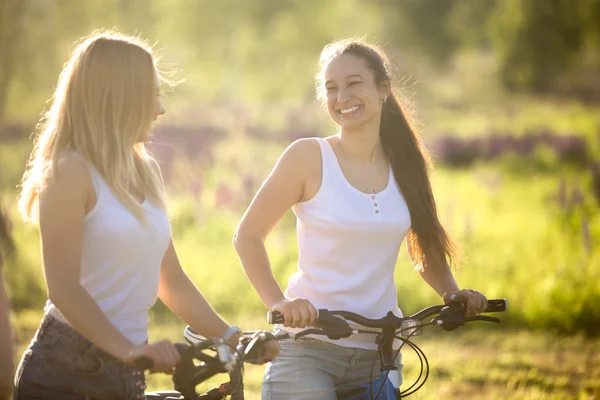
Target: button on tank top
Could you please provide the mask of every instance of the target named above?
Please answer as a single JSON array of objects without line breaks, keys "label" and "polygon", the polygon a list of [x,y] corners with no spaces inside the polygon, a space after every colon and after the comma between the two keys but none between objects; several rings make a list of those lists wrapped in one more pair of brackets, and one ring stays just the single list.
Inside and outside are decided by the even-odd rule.
[{"label": "button on tank top", "polygon": [[[317,194],[311,199],[292,206],[297,219],[297,231],[299,250],[298,269],[290,279],[284,295],[290,299],[300,297],[308,299],[317,309],[322,308],[351,311],[370,318],[381,318],[391,311],[398,316],[403,316],[398,306],[394,272],[400,247],[411,226],[411,220],[408,208],[395,180],[390,166],[387,186],[379,193],[368,194],[360,191],[351,185],[344,176],[333,149],[327,140],[318,137],[322,160],[322,182]],[[362,334],[334,341],[337,345],[376,350],[375,335]],[[303,329],[280,328],[295,333]],[[325,336],[315,335],[317,339],[328,340]]]}]

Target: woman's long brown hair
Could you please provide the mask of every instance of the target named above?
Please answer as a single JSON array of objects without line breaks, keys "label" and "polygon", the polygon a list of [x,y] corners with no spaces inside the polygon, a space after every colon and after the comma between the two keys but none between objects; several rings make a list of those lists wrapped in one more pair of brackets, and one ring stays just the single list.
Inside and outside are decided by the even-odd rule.
[{"label": "woman's long brown hair", "polygon": [[364,60],[368,68],[373,72],[376,86],[381,87],[388,82],[393,90],[383,105],[381,116],[380,133],[380,140],[384,151],[391,164],[397,184],[407,204],[412,221],[407,240],[411,246],[414,260],[418,268],[425,268],[429,266],[444,266],[455,261],[457,257],[456,247],[440,222],[429,176],[429,170],[432,165],[430,158],[419,136],[411,126],[402,109],[398,94],[393,87],[389,60],[383,51],[377,47],[361,40],[344,40],[326,46],[321,56],[321,64],[324,69],[334,57],[343,54],[349,54]]}]

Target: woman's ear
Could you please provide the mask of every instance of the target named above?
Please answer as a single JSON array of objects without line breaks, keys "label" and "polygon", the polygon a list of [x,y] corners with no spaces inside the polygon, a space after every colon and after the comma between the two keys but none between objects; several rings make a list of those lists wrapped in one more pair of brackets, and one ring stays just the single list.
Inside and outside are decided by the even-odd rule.
[{"label": "woman's ear", "polygon": [[379,90],[381,99],[384,103],[391,94],[391,85],[389,80],[385,80],[385,81],[381,83]]}]

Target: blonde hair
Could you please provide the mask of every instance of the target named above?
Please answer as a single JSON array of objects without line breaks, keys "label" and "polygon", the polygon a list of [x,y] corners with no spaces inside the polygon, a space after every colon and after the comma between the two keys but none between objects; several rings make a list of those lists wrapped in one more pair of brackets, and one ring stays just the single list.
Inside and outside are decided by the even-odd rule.
[{"label": "blonde hair", "polygon": [[37,223],[39,219],[37,208],[39,194],[56,171],[58,161],[66,151],[75,151],[83,158],[94,166],[121,202],[140,220],[144,220],[143,210],[133,193],[142,194],[149,201],[165,209],[164,185],[155,161],[148,151],[145,144],[149,136],[152,124],[156,116],[156,104],[161,77],[150,47],[145,41],[113,32],[96,32],[80,41],[60,75],[57,87],[49,110],[40,121],[38,134],[23,178],[19,209],[25,221]]}]

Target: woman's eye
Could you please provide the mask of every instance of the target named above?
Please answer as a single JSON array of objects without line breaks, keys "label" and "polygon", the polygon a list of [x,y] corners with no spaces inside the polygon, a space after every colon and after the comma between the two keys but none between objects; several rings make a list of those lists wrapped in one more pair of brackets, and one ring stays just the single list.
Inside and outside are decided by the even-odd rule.
[{"label": "woman's eye", "polygon": [[357,85],[358,84],[363,83],[359,81],[353,81],[349,83],[349,86]]},{"label": "woman's eye", "polygon": [[330,92],[336,89],[335,87],[326,87],[326,92]]}]

